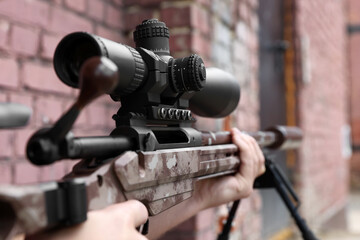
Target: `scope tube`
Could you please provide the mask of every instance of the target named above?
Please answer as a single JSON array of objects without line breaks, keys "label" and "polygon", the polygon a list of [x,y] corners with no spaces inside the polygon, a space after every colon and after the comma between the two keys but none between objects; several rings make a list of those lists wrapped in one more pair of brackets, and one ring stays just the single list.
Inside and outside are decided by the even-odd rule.
[{"label": "scope tube", "polygon": [[68,35],[63,38],[58,45],[55,51],[54,58],[54,68],[56,73],[62,82],[69,86],[78,88],[79,71],[81,66],[88,58],[96,56],[103,56],[108,58],[116,64],[119,70],[119,77],[118,84],[112,94],[117,96],[129,94],[137,89],[141,84],[147,73],[146,65],[138,52],[133,48],[129,46],[117,43],[113,41],[85,32],[76,32]]},{"label": "scope tube", "polygon": [[200,91],[195,93],[193,97],[189,100],[189,107],[192,112],[200,116],[205,117],[219,118],[224,117],[230,114],[237,106],[239,102],[240,98],[240,87],[238,82],[234,76],[224,71],[217,68],[206,68],[206,83],[204,88]]}]

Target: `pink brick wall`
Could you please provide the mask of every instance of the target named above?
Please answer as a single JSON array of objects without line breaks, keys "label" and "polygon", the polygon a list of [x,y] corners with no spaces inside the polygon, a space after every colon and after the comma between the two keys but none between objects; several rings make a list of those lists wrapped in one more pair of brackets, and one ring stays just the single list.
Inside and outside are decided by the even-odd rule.
[{"label": "pink brick wall", "polygon": [[[74,31],[88,31],[100,34],[118,41],[122,39],[121,9],[118,1],[98,1],[94,0],[62,1],[48,1],[36,0],[32,1],[20,0],[5,0],[0,2],[0,68],[2,72],[0,80],[1,101],[10,101],[25,104],[33,109],[33,114],[28,126],[14,131],[6,130],[1,130],[0,145],[2,149],[0,156],[0,183],[23,183],[44,181],[61,178],[73,163],[61,162],[48,167],[38,168],[33,166],[26,160],[24,151],[28,138],[38,129],[54,122],[70,105],[78,92],[64,85],[56,76],[52,66],[52,60],[54,49],[61,38],[67,33]],[[116,109],[116,104],[109,100],[102,98],[84,112],[78,120],[74,131],[77,135],[108,134],[114,125],[111,118]],[[104,116],[102,119],[96,116]]]},{"label": "pink brick wall", "polygon": [[[196,0],[189,1],[131,0],[32,0],[2,0],[0,4],[0,68],[2,72],[0,80],[0,100],[19,102],[25,104],[33,109],[34,113],[29,125],[22,129],[14,131],[0,130],[0,183],[19,183],[45,181],[59,178],[72,167],[72,162],[62,162],[43,168],[34,168],[25,159],[24,150],[28,137],[37,129],[55,121],[71,104],[77,93],[63,84],[56,78],[52,66],[52,54],[59,40],[67,33],[80,30],[92,32],[113,40],[132,45],[130,37],[134,27],[144,19],[156,17],[168,24],[171,33],[170,46],[174,57],[185,56],[195,52],[202,56],[207,66],[216,66],[233,73],[238,78],[242,88],[242,99],[235,113],[231,117],[232,124],[246,130],[255,130],[259,129],[258,72],[258,35],[257,0]],[[303,212],[318,224],[330,217],[331,213],[344,206],[347,192],[347,161],[341,154],[341,128],[347,123],[346,98],[348,94],[346,78],[345,57],[346,50],[344,8],[343,1],[332,1],[324,5],[322,1],[297,0],[297,27],[300,39],[308,38],[310,43],[311,83],[301,83],[299,95],[300,123],[305,133],[304,145],[300,153],[299,166],[297,179],[304,204]],[[114,126],[111,116],[118,109],[118,104],[114,103],[106,96],[98,100],[83,112],[76,124],[74,132],[77,136],[108,134]],[[165,239],[215,239],[219,220],[224,214],[224,208],[205,211],[166,235]],[[261,199],[256,191],[252,197],[242,202],[236,221],[234,238],[244,239],[261,239]],[[199,128],[217,130],[222,129],[223,120],[211,121],[199,118]]]},{"label": "pink brick wall", "polygon": [[[353,187],[357,189],[360,187],[360,123],[360,110],[359,106],[360,100],[360,80],[359,82],[360,74],[360,70],[359,66],[360,60],[360,32],[354,32],[349,35],[349,64],[351,87],[350,94],[351,94],[350,117],[351,124],[352,130],[352,143],[356,150],[354,152],[353,156],[351,160],[351,182]],[[360,6],[359,1],[349,0],[348,7],[348,24],[351,26],[360,26]]]},{"label": "pink brick wall", "polygon": [[[310,76],[310,81],[304,82],[299,77],[299,119],[300,125],[304,132],[304,140],[300,153],[298,173],[297,177],[300,194],[303,200],[302,212],[317,225],[323,224],[346,205],[348,190],[348,156],[342,155],[343,145],[343,129],[348,123],[348,98],[349,84],[347,76],[347,43],[345,1],[329,1],[325,2],[318,0],[298,0],[296,9],[298,38],[299,42],[298,51],[303,54],[302,65],[311,65],[302,73]],[[306,50],[303,46],[307,45]]]},{"label": "pink brick wall", "polygon": [[[69,88],[56,78],[52,65],[52,59],[55,47],[63,36],[74,31],[88,31],[119,42],[133,45],[131,34],[137,24],[143,20],[155,17],[166,22],[171,32],[170,44],[173,56],[179,57],[195,52],[201,55],[208,66],[219,66],[235,74],[241,81],[244,99],[232,119],[233,123],[244,129],[255,131],[258,127],[258,105],[256,96],[258,89],[256,76],[257,68],[257,1],[251,0],[219,1],[199,0],[181,2],[153,0],[149,1],[107,0],[47,0],[2,0],[0,4],[0,68],[2,72],[0,80],[0,100],[23,103],[33,109],[33,115],[28,126],[15,131],[5,130],[0,131],[0,145],[2,149],[0,156],[0,183],[12,183],[17,184],[58,179],[71,169],[73,162],[65,161],[41,168],[35,167],[26,160],[24,150],[28,139],[37,129],[53,123],[71,104],[79,91]],[[117,111],[119,105],[112,102],[106,95],[84,110],[77,121],[73,130],[76,136],[107,135],[114,126],[111,116]],[[224,214],[224,208],[220,210],[206,210],[166,236],[174,236],[178,239],[214,239],[218,229],[219,220]],[[243,202],[236,221],[235,234],[243,239],[259,239],[261,224],[260,212],[261,204],[259,195],[255,193],[251,198]],[[201,129],[221,129],[224,122],[199,119]],[[233,47],[247,53],[241,56],[232,52]]]}]

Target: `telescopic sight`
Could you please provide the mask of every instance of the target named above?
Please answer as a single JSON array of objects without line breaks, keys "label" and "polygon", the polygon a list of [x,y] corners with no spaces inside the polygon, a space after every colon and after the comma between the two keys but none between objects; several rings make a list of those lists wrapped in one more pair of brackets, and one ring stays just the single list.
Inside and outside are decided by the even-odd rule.
[{"label": "telescopic sight", "polygon": [[60,79],[66,84],[72,87],[78,87],[79,72],[82,65],[88,58],[95,56],[101,56],[101,50],[96,40],[86,33],[77,33],[68,35],[60,42],[56,49],[54,57],[54,67],[57,74]]}]

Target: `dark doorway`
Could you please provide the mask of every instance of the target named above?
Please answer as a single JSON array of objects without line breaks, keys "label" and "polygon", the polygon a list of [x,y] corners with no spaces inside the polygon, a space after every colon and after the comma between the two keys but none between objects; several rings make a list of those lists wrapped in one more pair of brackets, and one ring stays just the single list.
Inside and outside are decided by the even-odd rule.
[{"label": "dark doorway", "polygon": [[[274,125],[286,125],[286,108],[285,95],[284,72],[284,54],[287,44],[283,40],[283,0],[259,0],[259,18],[260,30],[259,34],[260,42],[260,66],[259,70],[260,92],[260,117],[262,130]],[[274,190],[261,190],[263,205],[262,211],[263,217],[263,230],[262,235],[263,239],[267,239],[282,230],[289,227],[290,217],[281,199]],[[270,157],[286,172],[286,153],[277,153]]]}]

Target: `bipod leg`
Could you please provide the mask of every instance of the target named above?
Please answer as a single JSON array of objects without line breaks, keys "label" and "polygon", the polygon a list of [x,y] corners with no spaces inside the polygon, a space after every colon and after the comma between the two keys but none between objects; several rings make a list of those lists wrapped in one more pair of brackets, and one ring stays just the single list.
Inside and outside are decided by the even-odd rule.
[{"label": "bipod leg", "polygon": [[[263,188],[274,187],[277,191],[289,211],[295,222],[302,234],[303,240],[318,240],[307,225],[304,219],[302,218],[297,210],[300,205],[300,202],[294,190],[291,185],[287,179],[280,170],[270,159],[266,158],[265,162],[266,168],[266,173],[262,176],[258,178],[254,185],[255,187],[259,188]],[[293,202],[291,198],[294,200]],[[295,206],[294,201],[296,204]]]},{"label": "bipod leg", "polygon": [[229,212],[229,214],[225,224],[221,233],[218,235],[217,240],[228,240],[229,238],[230,233],[232,225],[233,219],[235,218],[236,212],[240,203],[240,200],[235,200]]}]

